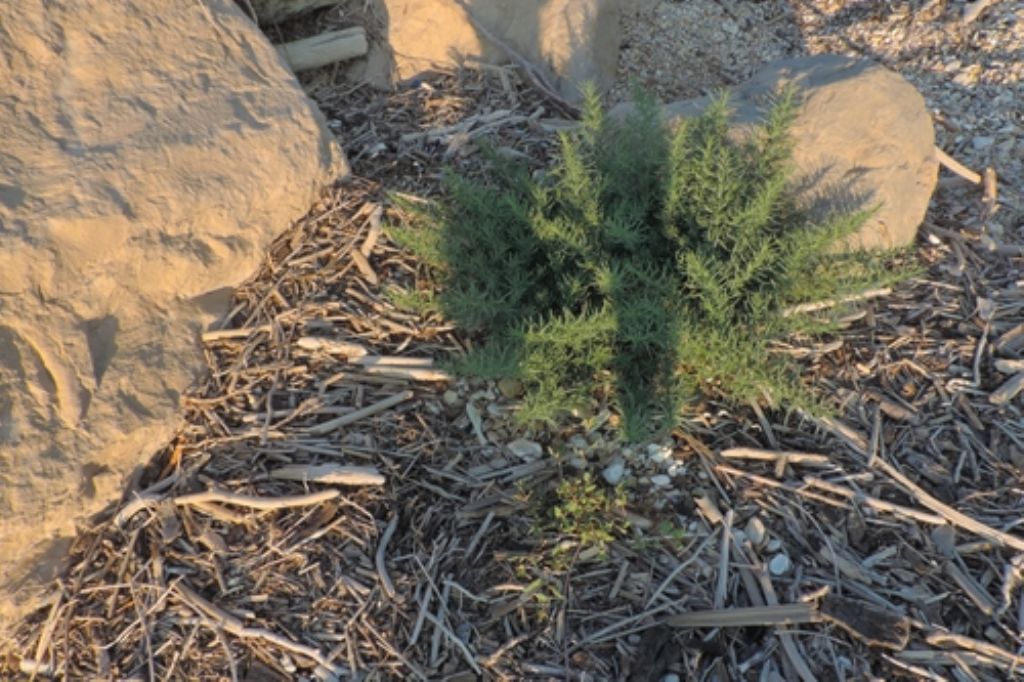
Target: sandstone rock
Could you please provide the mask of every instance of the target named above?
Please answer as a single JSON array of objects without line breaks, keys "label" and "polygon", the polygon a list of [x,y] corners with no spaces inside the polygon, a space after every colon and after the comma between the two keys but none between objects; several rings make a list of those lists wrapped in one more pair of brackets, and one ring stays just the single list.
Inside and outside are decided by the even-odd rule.
[{"label": "sandstone rock", "polygon": [[179,397],[204,367],[197,334],[226,311],[231,289],[254,271],[270,239],[307,211],[322,186],[348,169],[339,147],[275,50],[230,0],[172,3],[155,0],[21,0],[0,5],[0,222],[0,630],[32,605],[39,588],[52,578],[75,532],[75,524],[118,499],[125,477],[163,445],[179,421]]},{"label": "sandstone rock", "polygon": [[[766,99],[784,83],[794,83],[804,99],[792,129],[795,163],[802,197],[817,213],[881,204],[880,209],[847,245],[875,249],[911,245],[923,219],[937,180],[938,163],[934,153],[934,129],[922,95],[900,76],[871,61],[832,55],[820,55],[784,60],[769,65],[755,77],[731,90],[731,104],[735,109],[734,120],[738,127],[761,122]],[[707,107],[710,97],[672,103],[665,107],[668,119],[696,116]],[[613,113],[627,110],[621,105]]]},{"label": "sandstone rock", "polygon": [[464,7],[488,30],[546,73],[553,86],[567,99],[574,101],[580,98],[579,85],[590,80],[600,87],[608,87],[614,80],[620,41],[620,0],[447,0],[378,0],[377,14],[386,25],[387,58],[379,53],[371,55],[365,78],[381,84],[404,80],[435,68],[449,68],[471,58],[497,63],[508,61],[505,52],[474,27]]}]

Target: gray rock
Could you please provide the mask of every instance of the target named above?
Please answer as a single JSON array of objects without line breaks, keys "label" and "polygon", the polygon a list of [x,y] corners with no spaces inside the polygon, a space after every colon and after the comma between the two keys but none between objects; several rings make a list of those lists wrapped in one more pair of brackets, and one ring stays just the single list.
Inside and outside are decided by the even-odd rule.
[{"label": "gray rock", "polygon": [[658,474],[651,477],[650,480],[653,485],[659,487],[667,487],[671,485],[671,478],[664,474]]},{"label": "gray rock", "polygon": [[749,519],[745,529],[746,534],[755,548],[760,548],[766,540],[767,536],[765,525],[758,515]]},{"label": "gray rock", "polygon": [[769,560],[768,567],[769,572],[775,576],[780,576],[789,572],[792,566],[792,562],[786,554],[780,553],[775,555]]},{"label": "gray rock", "polygon": [[534,460],[540,458],[543,454],[543,449],[540,444],[530,440],[524,439],[517,439],[507,444],[506,447],[513,455],[525,460]]},{"label": "gray rock", "polygon": [[310,208],[322,186],[348,170],[340,148],[276,51],[230,0],[172,3],[155,0],[21,0],[0,4],[0,137],[3,141],[0,176],[0,628],[34,605],[40,586],[48,586],[75,534],[75,525],[119,498],[125,478],[166,443],[180,422],[179,397],[206,368],[198,335],[226,312],[232,288],[254,273],[270,240]]},{"label": "gray rock", "polygon": [[625,467],[624,463],[621,459],[617,458],[608,464],[602,472],[602,477],[611,485],[617,485],[623,478],[625,471]]},{"label": "gray rock", "polygon": [[[817,55],[773,62],[750,80],[732,89],[730,101],[734,109],[733,120],[738,132],[762,121],[767,98],[786,82],[797,86],[803,98],[792,132],[799,196],[814,216],[880,204],[880,209],[848,243],[847,248],[892,248],[911,244],[923,219],[937,180],[938,164],[934,151],[934,128],[923,97],[904,78],[873,62],[835,55]],[[668,104],[665,109],[668,120],[693,117],[704,111],[712,99],[705,97]],[[627,103],[614,108],[612,115],[622,115],[632,107]]]}]

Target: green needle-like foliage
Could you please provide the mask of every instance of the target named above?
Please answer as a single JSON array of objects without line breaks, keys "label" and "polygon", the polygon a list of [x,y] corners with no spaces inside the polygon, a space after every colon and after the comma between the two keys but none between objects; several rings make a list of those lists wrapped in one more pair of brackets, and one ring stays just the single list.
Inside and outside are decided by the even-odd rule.
[{"label": "green needle-like foliage", "polygon": [[781,93],[761,127],[741,137],[730,132],[728,104],[723,96],[701,116],[668,130],[652,98],[641,96],[633,113],[622,119],[606,118],[593,91],[588,92],[580,130],[562,135],[559,162],[542,180],[535,180],[525,168],[494,157],[491,181],[478,183],[453,175],[448,178],[450,202],[419,213],[420,223],[391,230],[394,237],[417,253],[437,273],[441,309],[478,341],[474,350],[454,363],[457,370],[489,378],[508,376],[520,379],[528,391],[520,414],[527,420],[552,420],[566,410],[591,404],[596,396],[607,396],[619,411],[627,439],[645,438],[678,424],[682,403],[705,391],[734,401],[817,408],[821,406],[784,360],[769,353],[768,342],[795,332],[821,332],[830,328],[827,320],[784,312],[800,302],[841,297],[895,278],[878,256],[839,253],[838,245],[862,225],[868,210],[815,221],[799,209],[793,197],[789,129],[796,107],[794,91]]}]

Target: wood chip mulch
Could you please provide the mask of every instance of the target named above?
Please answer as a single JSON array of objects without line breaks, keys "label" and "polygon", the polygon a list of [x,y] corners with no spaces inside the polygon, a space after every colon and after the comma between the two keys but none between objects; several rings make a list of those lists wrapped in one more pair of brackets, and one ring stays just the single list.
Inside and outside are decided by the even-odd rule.
[{"label": "wood chip mulch", "polygon": [[[344,138],[356,176],[325,194],[319,206],[276,241],[259,273],[238,291],[224,327],[204,335],[210,377],[188,397],[181,430],[119,504],[81,533],[52,602],[20,624],[13,639],[0,645],[0,676],[5,679],[460,680],[1024,680],[1024,424],[1018,394],[1024,387],[1024,238],[1010,231],[993,236],[983,226],[992,205],[958,202],[974,219],[931,211],[916,249],[924,274],[858,305],[840,333],[824,339],[791,338],[775,349],[801,363],[808,381],[837,397],[835,419],[729,408],[709,399],[670,440],[628,449],[615,441],[604,405],[554,428],[523,433],[511,419],[516,401],[495,384],[451,379],[435,362],[464,343],[442,318],[399,311],[388,292],[427,286],[420,265],[388,240],[382,227],[403,215],[391,197],[435,197],[444,166],[482,173],[478,139],[543,168],[562,123],[511,69],[489,67],[439,74],[391,95],[337,86],[326,71],[305,83]],[[615,461],[625,466],[626,529],[603,555],[578,546],[543,522],[557,482],[587,470],[598,480]]]}]

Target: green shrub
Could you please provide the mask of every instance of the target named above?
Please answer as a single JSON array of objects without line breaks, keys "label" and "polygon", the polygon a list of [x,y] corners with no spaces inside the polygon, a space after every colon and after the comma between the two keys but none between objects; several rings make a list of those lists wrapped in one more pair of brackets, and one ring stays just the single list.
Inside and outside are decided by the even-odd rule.
[{"label": "green shrub", "polygon": [[561,136],[560,156],[553,170],[537,180],[525,168],[491,155],[492,175],[486,183],[448,176],[449,202],[418,212],[414,224],[391,230],[395,239],[413,249],[438,277],[440,309],[477,340],[472,351],[454,362],[455,370],[487,378],[516,377],[528,388],[520,416],[528,420],[549,420],[604,395],[620,413],[625,436],[635,441],[677,425],[682,404],[703,391],[734,401],[814,408],[821,406],[784,360],[769,353],[768,342],[798,331],[824,331],[829,320],[783,313],[788,307],[807,301],[840,297],[891,279],[875,256],[838,254],[837,243],[861,227],[868,210],[815,222],[799,210],[793,198],[789,130],[796,106],[793,91],[780,94],[761,127],[739,140],[729,134],[727,101],[721,97],[701,116],[668,130],[653,99],[640,96],[635,112],[620,121],[603,116],[596,94],[590,91],[579,131]]}]

